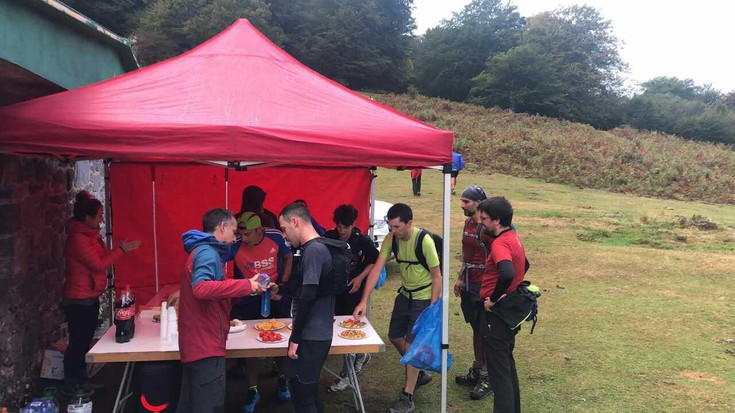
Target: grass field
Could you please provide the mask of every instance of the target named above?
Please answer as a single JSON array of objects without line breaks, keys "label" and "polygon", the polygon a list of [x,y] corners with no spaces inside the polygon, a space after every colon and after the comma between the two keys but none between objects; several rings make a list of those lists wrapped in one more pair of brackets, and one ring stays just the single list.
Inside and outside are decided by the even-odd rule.
[{"label": "grass field", "polygon": [[[534,412],[735,412],[735,356],[727,350],[735,352],[735,309],[729,289],[735,282],[735,207],[643,198],[576,188],[501,175],[477,175],[462,173],[459,177],[458,190],[474,182],[483,186],[489,195],[505,195],[515,207],[514,221],[524,242],[532,265],[527,277],[542,288],[539,322],[532,336],[526,326],[517,336],[516,356],[521,386],[523,411]],[[409,173],[379,169],[377,199],[412,205],[416,224],[434,231],[441,231],[441,173],[425,170],[421,198],[412,198]],[[360,376],[367,412],[382,412],[395,401],[403,381],[403,370],[396,352],[388,343],[385,353],[376,355]],[[469,328],[462,322],[457,299],[450,297],[450,344],[454,357],[449,386],[449,412],[492,411],[492,396],[483,401],[470,401],[467,389],[454,384],[454,375],[465,372],[472,358]],[[371,319],[386,342],[390,307],[400,280],[395,267],[391,266],[387,285],[373,295]],[[438,412],[440,395],[439,376],[432,383],[416,391],[417,407],[424,412]],[[459,234],[463,217],[456,197],[452,197],[452,284],[459,265]],[[351,412],[351,395],[344,393],[333,395],[322,392],[327,412]],[[289,412],[292,407],[268,402],[267,410]],[[341,361],[334,357],[327,364],[337,370]],[[331,379],[322,376],[322,387],[325,391]]]}]

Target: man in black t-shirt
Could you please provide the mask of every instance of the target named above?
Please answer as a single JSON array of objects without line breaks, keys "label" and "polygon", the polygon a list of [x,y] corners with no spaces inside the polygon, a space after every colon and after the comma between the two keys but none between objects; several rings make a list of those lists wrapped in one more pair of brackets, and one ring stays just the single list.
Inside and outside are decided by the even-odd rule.
[{"label": "man in black t-shirt", "polygon": [[[336,297],[335,315],[352,315],[355,308],[360,302],[364,289],[364,281],[376,262],[379,253],[370,239],[364,235],[354,225],[359,212],[351,205],[344,204],[339,206],[334,210],[333,217],[335,228],[326,232],[325,237],[340,240],[348,243],[353,257],[347,291]],[[345,390],[350,386],[347,371],[347,362],[352,358],[345,355],[342,372],[328,391],[333,392]],[[361,373],[363,367],[370,361],[371,357],[369,353],[354,354],[354,369],[357,374]]]},{"label": "man in black t-shirt", "polygon": [[291,245],[302,250],[302,255],[299,265],[302,276],[302,283],[293,300],[293,327],[289,341],[286,375],[289,379],[293,404],[297,413],[304,412],[324,412],[323,407],[318,395],[318,382],[320,373],[330,349],[332,340],[335,299],[334,295],[317,296],[318,285],[322,276],[328,274],[332,267],[332,259],[328,248],[322,243],[314,240],[320,237],[311,223],[311,215],[303,203],[292,203],[284,208],[279,215],[279,220],[284,236]]}]

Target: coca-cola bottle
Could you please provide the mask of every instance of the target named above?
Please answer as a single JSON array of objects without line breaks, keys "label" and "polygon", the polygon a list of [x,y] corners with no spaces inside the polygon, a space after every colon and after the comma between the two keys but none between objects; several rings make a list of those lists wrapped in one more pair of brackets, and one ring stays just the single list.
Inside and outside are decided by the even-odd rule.
[{"label": "coca-cola bottle", "polygon": [[134,337],[135,329],[135,315],[136,313],[135,300],[129,286],[126,286],[120,295],[120,301],[116,302],[115,317],[115,322],[116,332],[115,334],[116,342],[121,343],[129,342]]}]

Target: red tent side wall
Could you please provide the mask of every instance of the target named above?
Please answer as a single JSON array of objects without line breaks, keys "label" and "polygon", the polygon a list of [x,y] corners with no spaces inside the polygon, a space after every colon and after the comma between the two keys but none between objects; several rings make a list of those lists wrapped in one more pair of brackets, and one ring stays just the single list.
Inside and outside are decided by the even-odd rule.
[{"label": "red tent side wall", "polygon": [[[368,169],[328,169],[293,167],[262,168],[241,173],[215,166],[184,164],[168,164],[114,163],[111,168],[111,182],[113,225],[113,238],[116,243],[123,239],[141,239],[143,243],[140,249],[128,255],[116,265],[116,285],[119,289],[130,283],[140,303],[145,303],[155,294],[154,227],[157,239],[159,286],[179,283],[186,256],[181,241],[181,234],[190,229],[201,229],[201,217],[209,208],[226,207],[236,213],[240,207],[242,190],[249,185],[258,185],[267,193],[265,207],[277,214],[281,208],[296,199],[304,199],[316,220],[327,229],[332,228],[332,212],[337,205],[345,203],[354,205],[359,211],[357,226],[366,234],[369,222],[369,200],[372,175]],[[155,224],[153,204],[153,179],[155,179]],[[228,189],[225,201],[226,183]]]}]

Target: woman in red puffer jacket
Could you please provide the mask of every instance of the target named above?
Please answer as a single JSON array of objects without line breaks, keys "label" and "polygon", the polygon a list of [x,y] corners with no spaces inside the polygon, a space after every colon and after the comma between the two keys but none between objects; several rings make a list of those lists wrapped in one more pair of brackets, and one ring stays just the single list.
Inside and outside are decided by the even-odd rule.
[{"label": "woman in red puffer jacket", "polygon": [[102,203],[84,190],[76,195],[73,216],[67,223],[67,240],[65,249],[66,267],[67,272],[64,287],[64,297],[62,304],[68,323],[69,343],[64,355],[64,393],[72,394],[77,386],[92,387],[88,382],[84,357],[88,350],[97,326],[99,310],[99,298],[107,284],[106,269],[125,254],[139,247],[140,241],[123,241],[112,251],[108,250],[100,234],[100,229],[103,218]]}]

